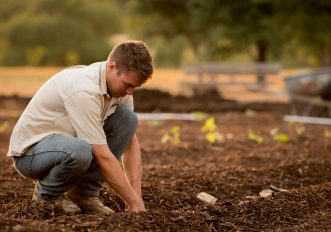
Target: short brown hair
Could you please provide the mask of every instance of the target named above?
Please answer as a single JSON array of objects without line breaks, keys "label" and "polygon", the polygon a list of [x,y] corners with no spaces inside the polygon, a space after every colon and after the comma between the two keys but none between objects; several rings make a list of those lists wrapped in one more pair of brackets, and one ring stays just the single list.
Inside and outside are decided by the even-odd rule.
[{"label": "short brown hair", "polygon": [[152,58],[150,54],[147,46],[144,42],[136,40],[128,40],[130,41],[123,42],[116,45],[112,50],[108,58],[108,62],[111,61],[115,62],[120,73],[121,72],[125,72],[132,71],[137,72],[143,83],[148,79],[152,77],[153,71]]}]

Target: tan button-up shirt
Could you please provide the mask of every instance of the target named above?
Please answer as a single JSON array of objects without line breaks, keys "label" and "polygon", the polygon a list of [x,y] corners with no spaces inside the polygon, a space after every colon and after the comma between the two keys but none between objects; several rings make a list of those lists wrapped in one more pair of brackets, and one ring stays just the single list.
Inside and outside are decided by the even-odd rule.
[{"label": "tan button-up shirt", "polygon": [[52,77],[40,88],[30,102],[18,121],[11,135],[8,156],[22,156],[28,149],[32,145],[38,142],[50,134],[59,134],[77,137],[82,139],[91,144],[107,144],[106,136],[103,129],[103,125],[106,118],[113,113],[118,105],[124,105],[133,110],[133,97],[128,95],[124,97],[118,98],[111,97],[107,92],[106,77],[106,62],[99,62],[86,66],[77,66],[65,69]]}]

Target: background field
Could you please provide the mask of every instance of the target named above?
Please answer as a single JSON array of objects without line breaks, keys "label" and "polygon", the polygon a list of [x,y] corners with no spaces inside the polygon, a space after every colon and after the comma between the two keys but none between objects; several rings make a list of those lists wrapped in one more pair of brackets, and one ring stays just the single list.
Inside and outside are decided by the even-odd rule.
[{"label": "background field", "polygon": [[[6,67],[0,67],[0,95],[8,96],[15,95],[27,97],[31,97],[45,81],[57,72],[63,69],[62,67],[18,67],[14,68]],[[296,69],[290,70],[282,70],[278,75],[271,75],[267,77],[268,83],[267,91],[265,92],[250,91],[241,86],[225,86],[220,89],[222,93],[223,97],[238,100],[243,102],[252,101],[287,101],[287,97],[285,92],[283,80],[286,77],[302,72],[304,69]],[[145,84],[142,88],[157,89],[176,95],[180,94],[187,95],[191,94],[190,90],[181,84],[181,81],[186,80],[195,81],[195,76],[187,75],[180,69],[170,69],[160,68],[155,70],[154,77]],[[235,79],[243,80],[254,81],[256,76],[239,75]],[[221,76],[225,80],[229,78],[228,76]]]}]

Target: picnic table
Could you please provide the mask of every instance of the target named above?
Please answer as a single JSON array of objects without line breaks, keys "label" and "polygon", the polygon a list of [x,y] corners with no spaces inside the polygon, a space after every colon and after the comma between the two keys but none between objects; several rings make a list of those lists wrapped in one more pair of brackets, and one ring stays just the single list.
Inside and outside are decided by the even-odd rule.
[{"label": "picnic table", "polygon": [[[184,72],[188,75],[193,75],[196,79],[192,81],[182,81],[180,84],[191,89],[195,93],[196,93],[202,90],[209,90],[216,89],[222,86],[231,85],[237,85],[250,86],[254,85],[263,88],[265,87],[267,83],[266,76],[272,74],[276,74],[280,71],[281,67],[279,64],[271,63],[223,63],[206,62],[202,63],[196,63],[186,64],[183,66]],[[239,75],[255,75],[256,77],[255,84],[248,80],[243,81],[236,78]]]}]

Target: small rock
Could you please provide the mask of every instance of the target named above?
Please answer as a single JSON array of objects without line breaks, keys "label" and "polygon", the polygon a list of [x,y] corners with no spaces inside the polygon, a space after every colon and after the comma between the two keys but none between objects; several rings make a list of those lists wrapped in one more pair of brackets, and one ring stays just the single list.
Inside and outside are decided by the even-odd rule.
[{"label": "small rock", "polygon": [[251,200],[255,200],[259,198],[258,196],[246,196],[246,199]]},{"label": "small rock", "polygon": [[174,222],[182,221],[186,218],[183,216],[177,216],[179,217],[172,218],[170,219]]},{"label": "small rock", "polygon": [[273,193],[273,191],[269,189],[266,189],[261,191],[260,190],[259,195],[264,198],[271,196]]},{"label": "small rock", "polygon": [[212,204],[211,205],[215,204],[215,203],[217,200],[218,199],[213,196],[205,192],[200,192],[197,196],[198,199],[208,204]]}]

